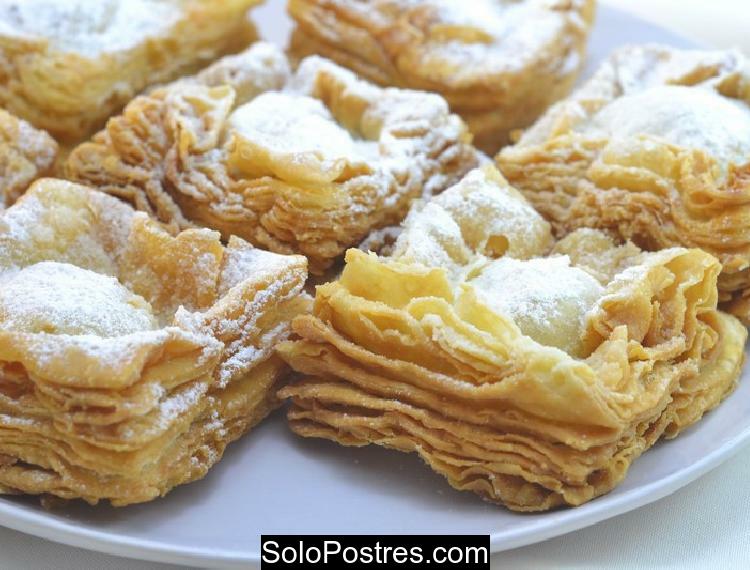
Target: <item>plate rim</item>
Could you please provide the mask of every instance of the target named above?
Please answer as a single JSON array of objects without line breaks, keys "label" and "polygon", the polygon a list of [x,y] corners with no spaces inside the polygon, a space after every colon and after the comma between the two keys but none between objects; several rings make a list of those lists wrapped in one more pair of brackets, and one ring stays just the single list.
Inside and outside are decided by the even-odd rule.
[{"label": "plate rim", "polygon": [[[120,557],[172,564],[200,564],[206,567],[220,568],[233,567],[257,567],[260,563],[260,554],[250,555],[224,549],[209,551],[205,549],[180,547],[153,540],[145,540],[87,528],[75,527],[72,522],[49,518],[42,512],[0,500],[0,526],[58,543]],[[566,511],[558,518],[540,519],[537,524],[524,526],[519,532],[490,533],[490,549],[493,554],[541,542],[588,527],[607,519],[613,518],[664,498],[701,477],[750,445],[750,424],[732,438],[688,467],[648,484],[637,487],[618,495],[608,495],[608,500],[596,500]]]}]

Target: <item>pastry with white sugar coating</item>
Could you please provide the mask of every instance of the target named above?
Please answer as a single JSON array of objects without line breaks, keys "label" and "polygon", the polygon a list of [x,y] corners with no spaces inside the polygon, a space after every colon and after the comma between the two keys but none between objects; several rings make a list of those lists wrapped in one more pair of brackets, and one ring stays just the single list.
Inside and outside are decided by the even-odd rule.
[{"label": "pastry with white sugar coating", "polygon": [[528,126],[552,103],[568,94],[585,60],[587,38],[594,18],[595,0],[288,0],[288,12],[296,22],[289,51],[298,58],[314,54],[325,56],[379,84],[431,91],[441,94],[468,125],[480,149],[493,153],[508,142],[513,131]]},{"label": "pastry with white sugar coating", "polygon": [[293,74],[281,50],[270,44],[258,43],[243,53],[220,60],[203,72],[134,99],[121,115],[110,120],[106,129],[72,151],[67,163],[67,176],[125,199],[175,228],[203,225],[221,231],[224,236],[237,235],[257,245],[279,253],[301,253],[309,258],[311,273],[322,274],[350,246],[355,245],[376,228],[399,223],[414,199],[440,192],[478,163],[479,155],[462,120],[449,112],[446,102],[437,95],[407,90],[376,87],[329,61],[316,57],[307,58]]},{"label": "pastry with white sugar coating", "polygon": [[194,72],[216,58],[242,49],[256,38],[256,30],[246,14],[259,0],[0,0],[0,106],[69,144],[78,142],[102,126],[107,117],[117,112],[134,96],[150,85],[175,79],[185,73]]},{"label": "pastry with white sugar coating", "polygon": [[50,135],[43,130],[37,129],[27,122],[18,118],[4,110],[0,109],[0,210],[4,207],[10,206],[27,188],[35,179],[52,174],[58,155],[58,145]]},{"label": "pastry with white sugar coating", "polygon": [[647,45],[624,48],[613,55],[586,84],[568,99],[554,106],[512,146],[497,155],[497,164],[508,179],[550,221],[558,238],[584,227],[598,228],[621,240],[631,240],[641,247],[653,251],[674,246],[703,249],[718,258],[724,267],[718,281],[722,307],[750,324],[750,77],[746,58],[736,51],[679,50],[665,46]]},{"label": "pastry with white sugar coating", "polygon": [[289,368],[274,352],[275,344],[289,337],[291,318],[308,310],[310,300],[303,290],[307,272],[303,256],[283,256],[259,250],[237,237],[222,245],[218,232],[194,228],[172,236],[143,213],[106,194],[59,179],[38,180],[18,202],[0,214],[0,493],[41,495],[96,503],[105,500],[117,506],[148,501],[163,495],[176,486],[202,478],[221,457],[227,445],[244,434],[280,403],[276,394]]},{"label": "pastry with white sugar coating", "polygon": [[317,288],[313,313],[295,318],[293,328],[299,337],[281,344],[278,351],[299,374],[299,379],[282,389],[281,395],[292,402],[287,416],[292,430],[301,436],[326,438],[348,446],[376,445],[417,454],[456,489],[467,490],[517,511],[541,511],[564,505],[580,505],[613,489],[624,479],[632,462],[661,438],[675,436],[721,402],[735,387],[743,362],[747,331],[737,319],[716,309],[719,261],[699,249],[674,248],[654,253],[644,252],[631,243],[618,245],[598,230],[578,230],[559,242],[553,240],[549,224],[491,167],[470,172],[461,182],[430,201],[414,206],[389,257],[350,249],[340,279]]}]

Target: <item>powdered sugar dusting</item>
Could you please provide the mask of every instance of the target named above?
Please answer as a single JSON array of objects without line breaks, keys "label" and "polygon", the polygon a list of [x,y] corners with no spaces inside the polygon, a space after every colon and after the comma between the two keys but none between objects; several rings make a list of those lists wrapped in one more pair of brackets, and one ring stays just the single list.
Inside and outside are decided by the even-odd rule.
[{"label": "powdered sugar dusting", "polygon": [[281,322],[271,329],[261,334],[256,344],[244,344],[238,341],[227,347],[230,355],[221,365],[219,373],[219,386],[225,386],[234,379],[238,378],[258,364],[264,361],[272,354],[277,343],[287,339],[291,331],[291,322]]},{"label": "powdered sugar dusting", "polygon": [[77,53],[94,58],[100,53],[127,50],[141,43],[147,38],[159,35],[176,21],[181,9],[181,2],[152,0],[64,0],[0,0],[0,36],[25,37],[44,39],[49,41],[52,48],[58,51]]},{"label": "powdered sugar dusting", "polygon": [[201,398],[205,396],[208,387],[205,383],[199,382],[195,382],[187,388],[175,392],[162,400],[159,406],[159,417],[154,426],[154,430],[161,431],[166,429],[178,419],[182,415],[197,406]]},{"label": "powdered sugar dusting", "polygon": [[[468,144],[466,127],[458,117],[450,113],[446,101],[435,94],[397,89],[384,89],[359,79],[351,72],[319,57],[313,56],[303,60],[297,70],[280,90],[266,92],[235,108],[229,115],[223,137],[222,158],[233,178],[259,180],[267,177],[287,182],[295,186],[312,185],[311,191],[320,192],[322,188],[330,188],[331,211],[372,218],[372,226],[395,209],[402,209],[406,194],[413,198],[421,189],[425,198],[445,188],[474,161],[477,152]],[[206,80],[211,82],[236,75],[216,64],[215,76]]]},{"label": "powdered sugar dusting", "polygon": [[34,179],[47,172],[52,166],[57,154],[58,147],[54,140],[44,131],[36,129],[31,124],[12,115],[0,108],[0,186],[0,208],[9,206],[23,193]]},{"label": "powdered sugar dusting", "polygon": [[[463,237],[471,248],[485,253],[504,254],[517,258],[524,258],[543,253],[551,242],[550,227],[518,191],[508,185],[491,169],[477,169],[465,176],[457,187],[458,191],[446,192],[435,198],[435,203],[444,208],[461,227]],[[507,241],[507,250],[500,252],[489,252],[487,247],[490,238],[503,236]]]},{"label": "powdered sugar dusting", "polygon": [[45,260],[66,262],[99,272],[113,275],[117,273],[116,262],[126,241],[132,223],[133,209],[113,197],[60,180],[38,180],[14,206],[4,211],[0,220],[0,266],[10,267],[27,265],[30,260]]},{"label": "powdered sugar dusting", "polygon": [[402,10],[422,10],[429,16],[420,21],[422,16],[414,18],[424,30],[426,45],[421,54],[426,65],[433,73],[442,73],[440,80],[461,83],[476,78],[477,69],[482,69],[488,74],[521,70],[547,46],[560,37],[566,26],[584,28],[584,23],[573,9],[567,10],[555,9],[555,4],[549,0],[473,0],[469,2],[457,2],[453,0],[430,0],[426,2],[416,2],[412,0],[399,0]]},{"label": "powdered sugar dusting", "polygon": [[462,274],[464,266],[473,258],[474,254],[467,246],[463,239],[460,227],[448,212],[435,203],[428,202],[419,209],[414,208],[404,223],[404,230],[400,235],[395,245],[392,257],[407,262],[421,264],[430,267],[442,267],[448,269],[449,273],[455,278]]},{"label": "powdered sugar dusting", "polygon": [[[265,410],[265,398],[234,403],[247,394],[243,384],[224,401],[221,390],[236,379],[246,378],[256,364],[271,356],[277,342],[290,336],[290,319],[307,305],[299,300],[306,275],[304,258],[265,253],[236,238],[230,238],[228,246],[220,252],[217,233],[206,230],[190,230],[171,240],[147,218],[103,194],[64,181],[48,180],[37,183],[21,201],[0,215],[0,330],[4,335],[4,358],[19,365],[11,370],[11,383],[18,386],[2,397],[11,407],[0,414],[0,424],[13,444],[20,430],[42,437],[31,460],[11,450],[0,461],[12,465],[22,458],[32,464],[22,466],[25,482],[42,477],[65,479],[61,492],[93,500],[110,499],[115,505],[152,499],[180,482],[203,475],[221,456],[225,445],[249,427],[244,421]],[[181,306],[171,326],[161,326],[153,311],[164,317],[179,300],[189,306],[194,295],[159,287],[169,279],[184,279],[205,312],[193,313]],[[23,488],[25,492],[58,492],[60,482],[38,483],[39,487]],[[156,246],[161,250],[148,268],[138,262]],[[55,464],[60,445],[66,448],[65,467]],[[272,366],[265,372],[274,378],[283,371]],[[128,286],[152,298],[153,307]],[[133,265],[150,273],[133,276]],[[262,389],[274,390],[273,382],[263,383]],[[109,461],[119,455],[123,461]]]},{"label": "powdered sugar dusting", "polygon": [[[290,321],[285,308],[302,296],[306,275],[304,259],[300,256],[285,256],[257,249],[240,239],[232,236],[225,251],[224,262],[219,281],[218,292],[222,297],[216,307],[203,312],[191,312],[182,307],[175,314],[175,323],[185,330],[213,336],[224,343],[224,355],[217,371],[218,387],[222,388],[246,374],[254,367],[270,357],[277,343],[288,338],[291,330]],[[240,303],[243,307],[238,311],[225,311],[222,307]]]},{"label": "powdered sugar dusting", "polygon": [[291,258],[259,249],[239,240],[232,240],[225,251],[224,262],[219,281],[218,295],[224,295],[232,288],[251,277],[269,273],[279,275],[289,267]]},{"label": "powdered sugar dusting", "polygon": [[269,42],[260,41],[255,43],[248,49],[234,55],[224,57],[201,71],[194,76],[185,78],[186,83],[197,83],[208,86],[231,85],[236,93],[235,105],[240,105],[250,100],[263,92],[282,89],[288,81],[291,74],[289,63],[281,48]]},{"label": "powdered sugar dusting", "polygon": [[16,271],[6,271],[0,275],[0,329],[28,332],[44,332],[56,334],[96,334],[107,337],[154,329],[157,323],[150,306],[144,299],[132,293],[113,278],[67,264],[52,262],[41,262]]},{"label": "powdered sugar dusting", "polygon": [[[275,174],[283,178],[288,168],[274,169],[274,162],[313,162],[321,172],[332,170],[338,175],[346,164],[358,164],[366,168],[366,158],[375,155],[373,148],[377,144],[370,141],[355,140],[347,130],[338,125],[327,108],[318,100],[310,97],[285,93],[270,92],[261,95],[236,109],[229,118],[229,126],[243,142],[268,153],[269,165]],[[243,155],[243,159],[249,159],[248,155]]]},{"label": "powdered sugar dusting", "polygon": [[[172,326],[167,328],[136,332],[129,334],[111,337],[104,337],[94,334],[69,335],[65,334],[35,334],[28,341],[29,358],[42,368],[49,366],[57,373],[71,354],[77,359],[96,361],[103,368],[118,371],[144,347],[151,347],[155,348],[173,338],[193,343],[197,346],[203,346],[206,357],[215,358],[220,350],[220,344],[208,335],[185,331]],[[81,374],[85,375],[90,371],[70,369],[70,377],[80,379]]]},{"label": "powdered sugar dusting", "polygon": [[581,352],[581,339],[585,324],[585,317],[604,293],[604,288],[591,276],[583,270],[570,266],[570,259],[566,256],[525,260],[518,260],[506,257],[494,261],[485,267],[478,276],[470,281],[483,301],[490,307],[502,314],[512,318],[524,333],[540,343],[559,348],[575,356]]},{"label": "powdered sugar dusting", "polygon": [[641,135],[650,135],[659,137],[674,145],[706,151],[723,165],[730,163],[744,164],[750,160],[750,107],[745,103],[725,97],[710,88],[663,85],[618,98],[602,109],[577,129],[581,132],[591,135],[599,135],[621,139]]},{"label": "powdered sugar dusting", "polygon": [[559,348],[575,356],[582,352],[581,341],[585,318],[604,291],[602,285],[588,273],[571,265],[568,256],[546,257],[553,242],[549,224],[534,210],[521,194],[507,184],[494,167],[487,166],[469,173],[458,184],[426,203],[414,206],[403,225],[403,231],[396,242],[392,256],[396,261],[445,268],[456,287],[467,283],[475,289],[480,299],[492,309],[516,322],[522,332],[542,344]]},{"label": "powdered sugar dusting", "polygon": [[[223,388],[236,379],[270,356],[276,343],[287,338],[291,330],[290,322],[285,320],[262,327],[259,321],[268,315],[270,310],[280,310],[284,303],[297,297],[302,293],[303,279],[291,288],[284,279],[277,279],[256,292],[253,297],[244,302],[244,307],[238,316],[215,315],[210,312],[189,312],[180,307],[174,321],[187,330],[210,334],[223,340],[225,344],[224,357],[218,369],[218,387]],[[262,274],[254,276],[261,279],[267,276]],[[238,294],[239,290],[228,294]]]},{"label": "powdered sugar dusting", "polygon": [[552,240],[550,227],[522,196],[515,190],[508,186],[493,167],[486,167],[470,172],[456,185],[424,204],[414,206],[403,225],[404,229],[394,246],[393,257],[434,267],[445,267],[455,276],[461,275],[465,266],[477,256],[487,255],[493,257],[504,255],[520,258],[526,258],[545,253]]},{"label": "powdered sugar dusting", "polygon": [[[454,40],[443,45],[444,54],[449,55],[459,60],[464,56],[470,62],[498,66],[521,66],[529,55],[533,56],[544,45],[554,40],[564,24],[564,20],[559,13],[548,9],[549,1],[528,0],[523,2],[513,1],[477,0],[460,3],[449,0],[431,0],[438,5],[441,21],[453,26],[476,30],[479,34],[468,34],[470,41]],[[515,54],[510,58],[498,58],[498,51]]]},{"label": "powdered sugar dusting", "polygon": [[[647,123],[652,116],[669,115],[664,119],[654,121],[669,130],[680,112],[685,113],[685,118],[692,124],[691,110],[684,105],[675,104],[673,110],[657,94],[655,103],[664,110],[651,110],[633,103],[651,104],[643,94],[640,99],[629,99],[654,89],[683,86],[683,90],[700,88],[708,91],[692,95],[693,101],[682,101],[690,106],[697,101],[699,109],[698,114],[713,114],[715,105],[708,99],[712,95],[720,95],[720,86],[733,78],[746,75],[747,60],[739,51],[679,50],[656,44],[626,46],[616,52],[602,64],[594,75],[568,98],[553,105],[533,126],[526,130],[516,146],[536,145],[550,138],[575,130],[585,130],[591,118],[620,98],[634,102],[621,104],[626,125],[633,120]],[[606,133],[614,127],[601,125]],[[512,153],[515,148],[509,147],[502,152]],[[636,109],[631,113],[627,113],[626,106]],[[709,132],[716,132],[716,126],[711,126]],[[726,114],[737,115],[731,109]],[[677,91],[667,89],[682,97]],[[719,106],[730,108],[719,102]],[[725,103],[731,102],[725,97]]]}]

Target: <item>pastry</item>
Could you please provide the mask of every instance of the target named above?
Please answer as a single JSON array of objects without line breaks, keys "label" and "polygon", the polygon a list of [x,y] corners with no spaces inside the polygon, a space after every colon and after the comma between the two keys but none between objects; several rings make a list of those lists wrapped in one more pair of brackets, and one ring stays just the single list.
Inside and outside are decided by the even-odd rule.
[{"label": "pastry", "polygon": [[113,197],[67,181],[44,178],[34,183],[15,205],[0,213],[0,493],[44,495],[93,503],[106,500],[117,506],[153,500],[179,485],[201,478],[221,457],[226,445],[246,432],[280,402],[275,395],[288,368],[273,351],[274,345],[290,335],[290,318],[309,309],[309,298],[302,291],[306,277],[306,260],[301,256],[282,256],[257,249],[235,236],[223,247],[218,232],[192,228],[172,237],[157,223]]},{"label": "pastry", "polygon": [[57,144],[48,133],[35,128],[27,122],[17,118],[4,110],[0,109],[0,211],[4,207],[11,205],[26,189],[33,180],[52,173],[58,152]]},{"label": "pastry", "polygon": [[724,269],[719,279],[720,299],[726,308],[750,325],[750,103],[750,76],[745,58],[738,53],[715,51],[684,51],[649,44],[618,51],[574,96],[556,105],[512,147],[503,150],[496,159],[503,173],[552,224],[558,237],[582,227],[599,228],[651,251],[676,246],[701,248],[718,258]]},{"label": "pastry", "polygon": [[747,331],[736,318],[716,310],[719,261],[699,249],[673,248],[654,253],[644,252],[630,242],[618,246],[604,233],[584,228],[555,243],[547,223],[491,166],[471,172],[461,183],[412,210],[389,258],[349,249],[341,279],[317,288],[313,313],[295,318],[292,329],[301,337],[281,344],[278,351],[302,377],[281,390],[280,396],[292,399],[288,415],[291,430],[304,437],[325,437],[350,447],[372,443],[418,455],[458,490],[468,490],[518,511],[541,511],[561,505],[579,505],[610,490],[623,480],[631,463],[662,437],[673,437],[716,405],[732,390],[739,376]]},{"label": "pastry", "polygon": [[187,72],[195,71],[217,57],[243,48],[256,37],[255,29],[246,16],[247,10],[261,0],[0,0],[0,106],[67,143],[79,142],[103,125],[106,118],[120,110],[124,104],[148,85],[171,80]]},{"label": "pastry", "polygon": [[352,69],[362,76],[380,84],[434,91],[444,96],[453,110],[467,122],[478,147],[493,153],[508,141],[511,131],[529,125],[553,102],[568,94],[583,63],[587,38],[594,16],[595,0],[474,0],[467,2],[456,0],[289,0],[288,11],[297,24],[292,36],[290,50],[297,57],[320,54]]},{"label": "pastry", "polygon": [[397,89],[383,89],[357,79],[352,73],[316,56],[306,59],[292,76],[282,52],[270,44],[258,43],[244,53],[223,59],[199,74],[132,100],[121,115],[109,121],[106,129],[72,151],[67,164],[67,175],[125,199],[176,229],[197,224],[220,230],[224,236],[235,235],[278,253],[302,253],[308,257],[312,273],[323,273],[346,248],[357,243],[374,228],[400,222],[412,199],[440,191],[475,165],[479,157],[460,118],[449,113],[445,101],[437,95]]}]

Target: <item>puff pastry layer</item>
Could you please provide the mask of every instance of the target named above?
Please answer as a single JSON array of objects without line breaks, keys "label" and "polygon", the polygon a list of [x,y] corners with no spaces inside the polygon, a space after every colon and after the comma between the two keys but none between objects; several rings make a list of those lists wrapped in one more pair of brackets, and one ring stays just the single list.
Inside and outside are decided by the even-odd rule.
[{"label": "puff pastry layer", "polygon": [[68,176],[123,198],[177,229],[196,223],[220,230],[224,236],[236,235],[280,253],[302,253],[309,257],[311,273],[322,273],[349,246],[356,244],[374,228],[400,222],[413,198],[441,191],[477,163],[478,157],[462,120],[450,114],[444,100],[436,95],[404,90],[380,88],[357,79],[352,73],[318,57],[308,58],[292,76],[284,55],[271,44],[259,43],[240,55],[227,57],[196,76],[134,99],[120,116],[109,121],[106,129],[73,151],[67,163]]},{"label": "puff pastry layer", "polygon": [[31,182],[40,177],[51,174],[55,164],[58,153],[58,145],[49,134],[41,130],[36,129],[27,122],[20,119],[5,111],[0,108],[0,211],[4,207],[11,205],[27,188]]},{"label": "puff pastry layer", "polygon": [[217,232],[195,228],[171,237],[154,221],[111,196],[62,180],[38,180],[16,204],[0,214],[0,491],[83,499],[91,503],[106,500],[117,506],[147,501],[165,494],[175,486],[201,478],[220,459],[227,444],[241,436],[278,404],[276,393],[288,368],[273,352],[276,343],[289,337],[291,318],[309,308],[310,298],[302,291],[306,277],[306,260],[301,256],[283,256],[258,250],[239,238],[231,238],[224,248]]},{"label": "puff pastry layer", "polygon": [[318,53],[354,70],[376,83],[438,92],[446,98],[453,111],[462,115],[474,135],[477,146],[490,153],[507,143],[512,130],[530,125],[551,103],[568,94],[581,67],[594,11],[594,0],[474,0],[467,2],[452,0],[289,0],[288,11],[298,24],[292,35],[290,50],[297,58]]},{"label": "puff pastry layer", "polygon": [[148,85],[171,80],[187,72],[195,71],[217,57],[243,48],[256,37],[255,29],[246,16],[246,11],[261,0],[22,0],[1,0],[0,5],[0,106],[48,131],[60,140],[69,143],[80,141],[102,126],[106,118],[120,110],[124,104]]},{"label": "puff pastry layer", "polygon": [[651,250],[675,246],[700,247],[720,259],[724,269],[719,279],[720,299],[728,310],[750,324],[750,78],[745,57],[733,52],[683,51],[654,45],[633,47],[616,53],[589,82],[567,100],[555,106],[512,147],[507,148],[496,157],[502,172],[553,225],[558,236],[582,227],[597,227]]},{"label": "puff pastry layer", "polygon": [[340,280],[318,287],[313,314],[297,317],[292,326],[301,339],[281,344],[280,353],[303,377],[282,389],[279,395],[290,398],[289,422],[294,432],[307,437],[324,437],[352,447],[371,443],[418,454],[453,486],[520,511],[541,511],[560,505],[579,505],[608,491],[623,480],[632,461],[662,437],[673,437],[720,402],[738,381],[747,331],[736,318],[716,310],[719,261],[699,249],[676,248],[646,254],[630,243],[617,247],[606,235],[594,230],[581,230],[553,245],[549,226],[492,167],[470,173],[461,183],[411,212],[389,258],[351,249]]}]

